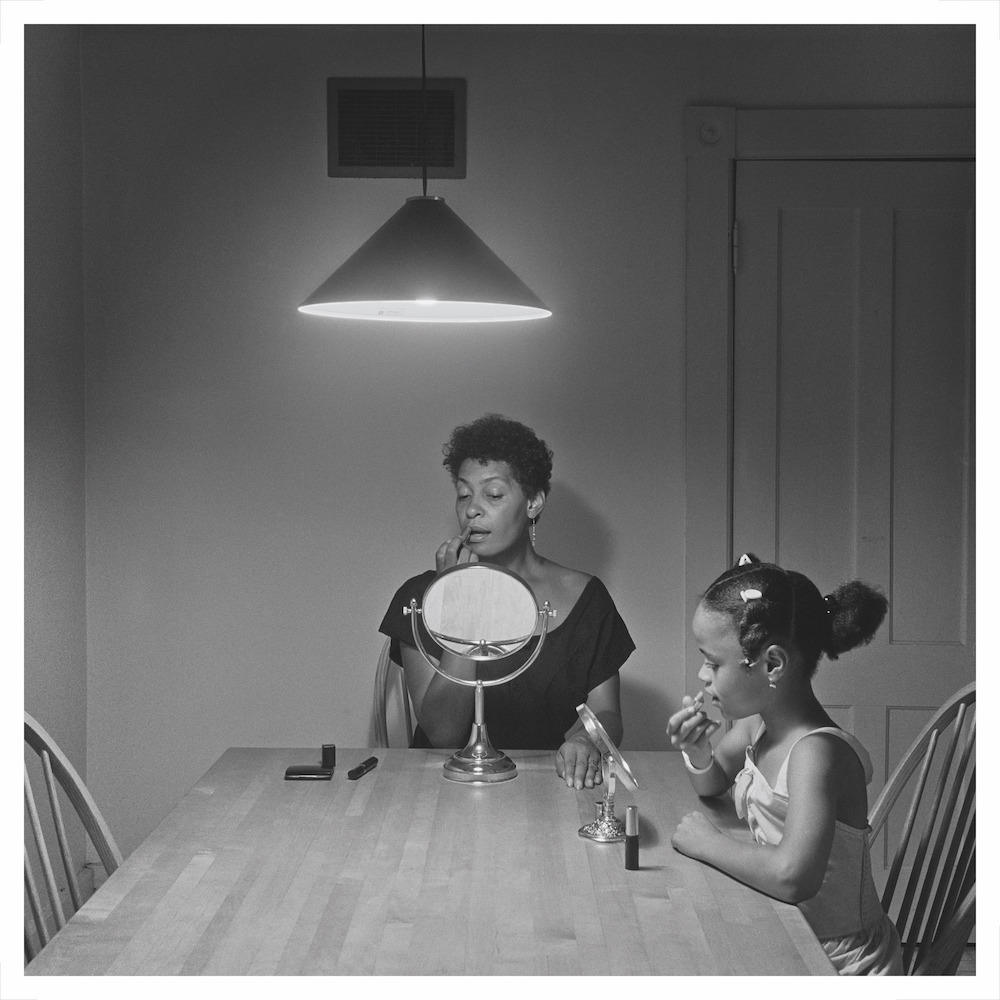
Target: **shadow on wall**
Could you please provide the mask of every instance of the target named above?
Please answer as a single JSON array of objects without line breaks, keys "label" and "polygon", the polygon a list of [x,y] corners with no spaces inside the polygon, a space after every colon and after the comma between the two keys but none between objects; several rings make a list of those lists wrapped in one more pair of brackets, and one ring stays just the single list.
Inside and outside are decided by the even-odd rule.
[{"label": "shadow on wall", "polygon": [[[541,554],[567,566],[607,579],[615,562],[613,530],[610,519],[592,507],[581,493],[565,483],[557,480],[553,485],[544,513],[537,526],[537,546]],[[623,747],[637,749],[670,749],[670,743],[665,733],[667,717],[680,706],[671,707],[664,687],[636,680],[626,664],[622,671],[621,705],[625,732]],[[621,611],[621,596],[609,588]]]},{"label": "shadow on wall", "polygon": [[542,555],[568,567],[605,578],[612,562],[612,541],[610,523],[606,517],[591,506],[582,495],[564,482],[554,481],[543,514],[536,527],[537,548]]},{"label": "shadow on wall", "polygon": [[623,749],[652,750],[672,749],[666,733],[666,726],[669,716],[680,707],[671,705],[664,688],[635,678],[630,672],[627,662],[621,673],[621,709],[624,728]]}]

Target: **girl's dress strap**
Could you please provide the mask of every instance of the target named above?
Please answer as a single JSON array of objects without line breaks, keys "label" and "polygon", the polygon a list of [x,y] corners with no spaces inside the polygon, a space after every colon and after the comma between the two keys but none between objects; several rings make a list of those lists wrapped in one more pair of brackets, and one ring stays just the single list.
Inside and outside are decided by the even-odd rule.
[{"label": "girl's dress strap", "polygon": [[800,740],[817,733],[825,733],[833,735],[841,739],[848,744],[857,756],[863,767],[866,785],[871,782],[873,774],[873,768],[869,754],[859,740],[852,734],[837,727],[821,727],[804,734],[793,745],[782,764],[779,775],[779,782],[783,788],[785,784],[785,776],[792,751]]}]

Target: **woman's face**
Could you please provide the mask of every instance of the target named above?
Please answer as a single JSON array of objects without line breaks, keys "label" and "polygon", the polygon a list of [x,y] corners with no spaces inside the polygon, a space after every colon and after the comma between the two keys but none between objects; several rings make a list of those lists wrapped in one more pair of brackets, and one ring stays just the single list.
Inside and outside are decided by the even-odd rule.
[{"label": "woman's face", "polygon": [[489,461],[484,464],[470,458],[461,465],[456,482],[456,510],[460,532],[471,526],[471,532],[465,544],[482,560],[487,560],[509,549],[526,537],[529,522],[527,500],[522,489],[513,478],[507,462]]},{"label": "woman's face", "polygon": [[759,661],[752,663],[749,669],[744,664],[744,653],[739,643],[732,621],[728,615],[711,609],[700,602],[692,622],[692,630],[704,659],[698,675],[705,686],[706,694],[726,719],[739,719],[759,712],[767,689],[764,669]]}]

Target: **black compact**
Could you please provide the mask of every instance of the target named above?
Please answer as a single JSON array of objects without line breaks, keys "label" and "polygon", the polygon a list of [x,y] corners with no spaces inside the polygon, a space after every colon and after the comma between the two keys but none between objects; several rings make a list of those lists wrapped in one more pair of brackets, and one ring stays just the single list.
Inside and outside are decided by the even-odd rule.
[{"label": "black compact", "polygon": [[336,763],[336,744],[323,744],[321,748],[321,763],[317,765],[292,765],[287,768],[285,774],[285,780],[331,780]]}]

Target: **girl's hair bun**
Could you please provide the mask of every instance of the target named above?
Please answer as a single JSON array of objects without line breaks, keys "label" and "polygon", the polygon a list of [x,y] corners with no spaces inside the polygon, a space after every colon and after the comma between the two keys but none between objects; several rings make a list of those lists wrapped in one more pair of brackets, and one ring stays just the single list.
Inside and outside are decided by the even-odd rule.
[{"label": "girl's hair bun", "polygon": [[871,641],[884,619],[888,608],[888,603],[884,595],[876,588],[857,580],[839,586],[833,593],[824,598],[829,619],[828,637],[822,647],[829,659],[836,659],[839,654],[866,644]]},{"label": "girl's hair bun", "polygon": [[814,672],[822,655],[834,660],[842,653],[869,642],[881,624],[887,612],[888,602],[879,590],[858,580],[844,584],[825,597],[806,576],[773,563],[762,562],[752,553],[745,553],[733,566],[714,581],[702,597],[702,603],[709,609],[727,614],[732,621],[740,647],[748,660],[753,661],[768,642],[790,643],[799,653],[810,675]]}]

